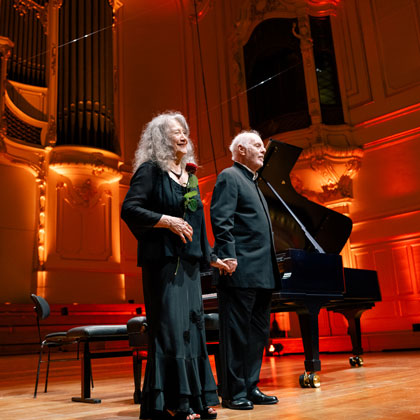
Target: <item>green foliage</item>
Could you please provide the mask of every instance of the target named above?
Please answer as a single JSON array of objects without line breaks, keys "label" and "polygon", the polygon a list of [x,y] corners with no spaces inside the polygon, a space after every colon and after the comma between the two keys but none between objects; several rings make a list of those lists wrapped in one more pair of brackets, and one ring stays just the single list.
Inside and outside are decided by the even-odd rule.
[{"label": "green foliage", "polygon": [[184,196],[184,204],[185,210],[189,209],[190,211],[194,212],[196,211],[198,207],[198,203],[196,199],[194,197],[198,195],[198,190],[197,192],[198,185],[198,181],[197,177],[193,174],[190,174],[187,184],[187,192]]}]

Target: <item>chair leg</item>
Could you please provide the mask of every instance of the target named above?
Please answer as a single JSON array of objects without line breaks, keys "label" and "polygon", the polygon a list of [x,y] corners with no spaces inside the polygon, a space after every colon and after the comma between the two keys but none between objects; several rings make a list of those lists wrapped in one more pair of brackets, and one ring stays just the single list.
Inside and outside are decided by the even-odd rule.
[{"label": "chair leg", "polygon": [[50,361],[50,347],[48,347],[48,354],[47,365],[46,374],[45,387],[44,391],[45,393],[47,392],[48,380],[49,373]]},{"label": "chair leg", "polygon": [[136,404],[140,404],[141,400],[141,391],[140,387],[141,381],[142,361],[143,359],[140,355],[138,350],[134,350],[132,358],[133,358],[133,365],[134,387],[134,393],[133,397],[135,405]]},{"label": "chair leg", "polygon": [[43,347],[41,344],[40,350],[38,364],[36,378],[36,380],[34,392],[34,398],[36,398],[37,394],[37,390],[39,379],[41,363],[42,359]]}]

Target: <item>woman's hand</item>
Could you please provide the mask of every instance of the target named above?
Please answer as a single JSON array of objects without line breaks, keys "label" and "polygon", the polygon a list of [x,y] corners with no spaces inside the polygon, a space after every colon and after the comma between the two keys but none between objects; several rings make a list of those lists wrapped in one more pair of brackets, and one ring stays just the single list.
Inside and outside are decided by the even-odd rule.
[{"label": "woman's hand", "polygon": [[187,243],[187,240],[192,241],[193,229],[190,224],[181,218],[165,215],[163,215],[159,221],[154,227],[164,227],[169,229],[180,237],[183,243]]}]

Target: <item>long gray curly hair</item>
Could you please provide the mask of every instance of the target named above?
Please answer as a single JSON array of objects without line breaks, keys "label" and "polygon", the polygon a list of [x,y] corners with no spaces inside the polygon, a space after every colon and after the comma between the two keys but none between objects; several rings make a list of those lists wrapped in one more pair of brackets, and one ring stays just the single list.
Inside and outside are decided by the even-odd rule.
[{"label": "long gray curly hair", "polygon": [[181,160],[181,166],[184,171],[185,165],[190,162],[196,163],[193,144],[189,138],[189,127],[184,117],[180,112],[169,111],[160,114],[153,118],[145,127],[143,131],[134,156],[133,165],[133,172],[135,172],[141,164],[147,161],[152,161],[159,165],[161,169],[165,171],[169,169],[169,161],[175,159],[174,149],[171,141],[168,136],[169,132],[169,121],[175,120],[179,122],[184,129],[188,139],[187,152]]}]

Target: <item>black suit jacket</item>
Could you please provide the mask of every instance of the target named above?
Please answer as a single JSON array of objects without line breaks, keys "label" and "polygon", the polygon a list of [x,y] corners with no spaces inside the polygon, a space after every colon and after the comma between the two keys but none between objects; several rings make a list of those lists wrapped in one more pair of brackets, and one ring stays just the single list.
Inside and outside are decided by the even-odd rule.
[{"label": "black suit jacket", "polygon": [[236,271],[230,276],[220,276],[219,284],[233,287],[274,289],[279,277],[275,254],[272,230],[267,204],[257,184],[253,179],[253,174],[242,165],[235,162],[233,166],[224,170],[219,175],[213,193],[211,205],[211,219],[213,231],[215,238],[214,252],[220,259],[231,258],[237,259],[238,265]]}]

